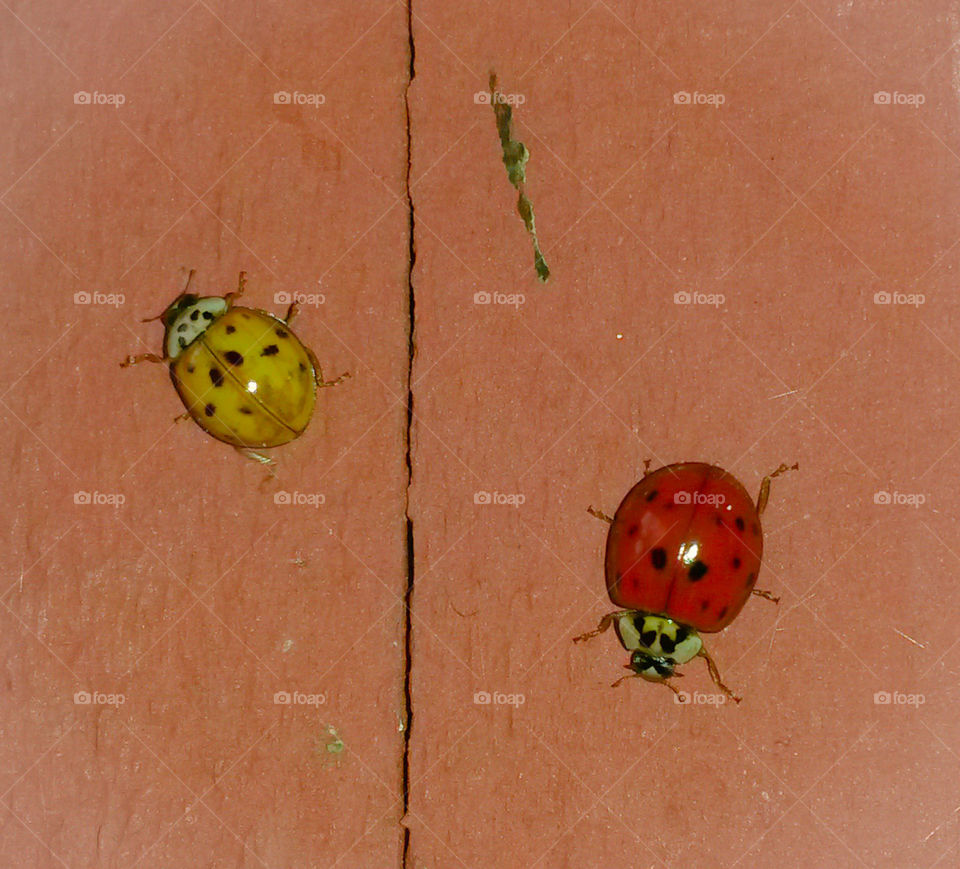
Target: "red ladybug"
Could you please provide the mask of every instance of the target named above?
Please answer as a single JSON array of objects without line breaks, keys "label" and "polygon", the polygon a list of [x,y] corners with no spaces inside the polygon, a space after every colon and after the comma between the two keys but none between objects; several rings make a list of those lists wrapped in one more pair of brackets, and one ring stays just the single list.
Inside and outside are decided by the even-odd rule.
[{"label": "red ladybug", "polygon": [[783,465],[763,479],[756,505],[738,480],[720,467],[698,462],[676,463],[648,473],[627,493],[612,519],[591,508],[589,512],[610,523],[606,546],[605,566],[607,590],[613,603],[622,609],[603,616],[597,629],[574,638],[579,642],[604,632],[613,624],[624,648],[631,653],[629,668],[632,676],[663,683],[679,694],[669,681],[677,666],[699,656],[704,658],[714,683],[737,703],[740,699],[720,679],[718,668],[704,647],[699,633],[719,632],[733,621],[752,593],[777,601],[769,592],[755,589],[763,552],[760,517],[768,501],[771,478],[799,466]]}]

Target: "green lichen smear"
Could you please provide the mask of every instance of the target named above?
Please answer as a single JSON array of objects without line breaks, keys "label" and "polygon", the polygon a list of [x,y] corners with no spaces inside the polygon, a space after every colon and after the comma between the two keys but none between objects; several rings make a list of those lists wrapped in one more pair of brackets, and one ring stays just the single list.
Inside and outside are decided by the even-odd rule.
[{"label": "green lichen smear", "polygon": [[534,264],[540,282],[547,282],[550,271],[540,249],[535,226],[533,207],[524,190],[526,165],[529,159],[529,151],[522,142],[514,140],[511,135],[512,105],[501,99],[496,74],[491,72],[489,80],[490,94],[503,154],[502,158],[510,182],[518,191],[517,209],[532,240],[534,253]]}]

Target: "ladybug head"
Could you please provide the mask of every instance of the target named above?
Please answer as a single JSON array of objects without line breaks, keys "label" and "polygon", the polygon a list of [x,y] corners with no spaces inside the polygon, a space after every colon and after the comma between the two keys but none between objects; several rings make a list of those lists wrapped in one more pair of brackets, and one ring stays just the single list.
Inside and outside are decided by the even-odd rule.
[{"label": "ladybug head", "polygon": [[632,653],[627,669],[631,669],[639,676],[649,681],[665,681],[673,676],[677,662],[668,656],[658,657],[645,650],[637,650]]},{"label": "ladybug head", "polygon": [[210,326],[214,320],[227,311],[228,303],[224,297],[201,297],[191,294],[183,294],[174,301],[161,316],[165,329],[164,349],[167,358],[173,360]]}]

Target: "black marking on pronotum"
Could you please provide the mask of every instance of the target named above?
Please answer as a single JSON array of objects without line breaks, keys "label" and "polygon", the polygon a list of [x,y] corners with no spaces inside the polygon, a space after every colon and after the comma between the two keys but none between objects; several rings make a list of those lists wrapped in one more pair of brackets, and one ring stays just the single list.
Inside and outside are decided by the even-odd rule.
[{"label": "black marking on pronotum", "polygon": [[664,634],[661,634],[660,639],[660,648],[666,653],[672,653],[675,649],[676,641]]},{"label": "black marking on pronotum", "polygon": [[212,321],[214,317],[213,313],[209,311],[203,311],[202,315],[205,320]]},{"label": "black marking on pronotum", "polygon": [[199,310],[195,310],[191,312],[190,317],[191,321],[197,321],[197,320],[199,316]]},{"label": "black marking on pronotum", "polygon": [[656,640],[657,635],[656,632],[657,631],[650,630],[644,631],[641,635],[641,641],[646,647],[650,648]]},{"label": "black marking on pronotum", "polygon": [[655,569],[660,570],[664,568],[667,562],[667,558],[665,549],[661,547],[657,547],[651,551],[650,555],[651,559],[651,563]]}]

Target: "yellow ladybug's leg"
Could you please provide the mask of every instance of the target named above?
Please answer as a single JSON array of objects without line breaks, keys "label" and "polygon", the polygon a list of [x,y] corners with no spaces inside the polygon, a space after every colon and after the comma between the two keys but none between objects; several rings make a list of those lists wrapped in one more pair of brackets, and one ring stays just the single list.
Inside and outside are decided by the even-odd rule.
[{"label": "yellow ladybug's leg", "polygon": [[289,306],[283,320],[288,326],[292,326],[293,320],[299,315],[300,307],[298,303],[294,300]]},{"label": "yellow ladybug's leg", "polygon": [[229,308],[244,294],[246,281],[246,272],[242,270],[239,274],[238,283],[238,287],[236,291],[226,294],[224,297]]},{"label": "yellow ladybug's leg", "polygon": [[797,462],[793,466],[782,464],[774,471],[763,478],[759,494],[757,500],[757,512],[758,516],[762,515],[766,507],[769,497],[770,487],[772,479],[787,471],[800,469]]},{"label": "yellow ladybug's leg", "polygon": [[317,358],[313,351],[309,347],[303,346],[307,353],[313,366],[316,386],[320,388],[336,386],[352,376],[349,372],[345,372],[335,379],[330,381],[324,381],[321,367]]},{"label": "yellow ladybug's leg", "polygon": [[712,680],[722,691],[736,703],[740,703],[742,698],[733,693],[731,689],[722,682],[717,665],[707,651],[703,645],[697,655],[705,659]]},{"label": "yellow ladybug's leg", "polygon": [[125,368],[141,362],[147,361],[155,363],[165,363],[170,361],[156,354],[148,353],[147,354],[131,355],[120,363],[120,367]]},{"label": "yellow ladybug's leg", "polygon": [[779,603],[781,597],[774,595],[771,591],[757,589],[753,589],[751,593],[758,596],[771,601],[775,603]]},{"label": "yellow ladybug's leg", "polygon": [[591,506],[587,508],[587,512],[594,517],[606,522],[609,524],[613,523],[614,519],[601,511],[595,509]]},{"label": "yellow ladybug's leg", "polygon": [[573,642],[581,642],[604,633],[610,627],[613,622],[614,618],[632,612],[627,610],[610,612],[602,617],[597,628],[573,638]]},{"label": "yellow ladybug's leg", "polygon": [[261,464],[269,466],[275,464],[275,460],[250,448],[238,446],[235,446],[236,451],[241,455],[250,460],[255,461]]}]

